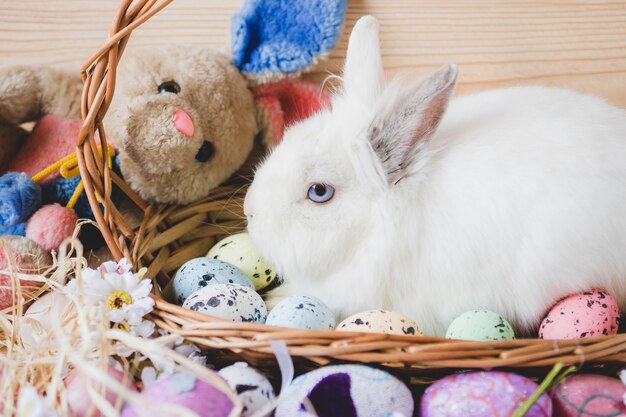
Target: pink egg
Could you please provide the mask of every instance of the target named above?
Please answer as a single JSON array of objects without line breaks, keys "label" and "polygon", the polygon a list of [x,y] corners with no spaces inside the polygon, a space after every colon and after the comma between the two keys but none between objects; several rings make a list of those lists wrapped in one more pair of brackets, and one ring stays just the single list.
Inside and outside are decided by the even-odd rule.
[{"label": "pink egg", "polygon": [[[186,373],[175,373],[156,382],[145,389],[140,395],[144,401],[141,405],[142,415],[128,404],[122,411],[121,417],[139,417],[145,415],[153,417],[162,417],[176,415],[163,409],[165,405],[180,406],[197,413],[199,417],[228,417],[234,405],[230,398],[221,391],[204,381]],[[224,383],[225,388],[229,387]]]},{"label": "pink egg", "polygon": [[582,374],[572,376],[553,389],[551,393],[554,408],[553,417],[571,417],[626,416],[626,408],[623,397],[626,392],[626,386],[618,379],[600,375]]},{"label": "pink egg", "polygon": [[574,294],[558,302],[550,311],[541,324],[539,331],[539,338],[548,339],[574,339],[586,337],[617,334],[619,319],[619,311],[618,306],[614,298],[603,290],[594,290],[589,292]]},{"label": "pink egg", "polygon": [[[480,417],[511,416],[537,389],[538,385],[529,379],[513,373],[491,371],[489,372],[473,372],[451,375],[440,380],[431,385],[425,392],[420,403],[420,417]],[[525,417],[552,417],[552,404],[548,394],[543,394],[527,412]]]},{"label": "pink egg", "polygon": [[[101,417],[102,415],[95,406],[87,390],[88,385],[99,394],[101,393],[102,385],[83,373],[79,369],[75,369],[63,380],[67,390],[67,398],[69,407],[72,412],[74,417]],[[112,367],[108,367],[108,375],[131,390],[136,391],[134,383],[129,375]],[[106,390],[104,397],[108,403],[120,410],[122,404],[118,402],[118,395],[112,391]]]}]

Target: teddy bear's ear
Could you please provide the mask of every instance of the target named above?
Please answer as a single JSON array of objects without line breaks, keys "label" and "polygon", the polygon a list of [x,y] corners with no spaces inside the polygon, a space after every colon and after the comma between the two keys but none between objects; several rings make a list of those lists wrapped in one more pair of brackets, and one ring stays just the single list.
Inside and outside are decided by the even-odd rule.
[{"label": "teddy bear's ear", "polygon": [[276,146],[281,140],[286,127],[309,117],[324,108],[330,106],[330,100],[327,93],[318,85],[299,79],[286,79],[273,83],[269,83],[256,88],[253,92],[257,103],[259,124],[262,128],[263,143],[270,148]]},{"label": "teddy bear's ear", "polygon": [[334,48],[342,29],[346,8],[346,0],[314,0],[308,1],[260,0],[246,0],[240,10],[231,18],[232,56],[235,64],[245,76],[254,81],[262,83],[283,78],[290,73],[296,75],[315,64],[317,59]]}]

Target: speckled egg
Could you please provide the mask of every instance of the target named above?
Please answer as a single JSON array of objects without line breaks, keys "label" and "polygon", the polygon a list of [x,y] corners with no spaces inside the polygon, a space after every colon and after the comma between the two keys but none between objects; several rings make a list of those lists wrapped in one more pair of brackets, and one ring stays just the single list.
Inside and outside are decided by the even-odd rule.
[{"label": "speckled egg", "polygon": [[219,260],[202,257],[193,259],[183,264],[177,272],[172,283],[174,295],[179,306],[191,294],[199,289],[208,285],[219,284],[236,284],[245,286],[253,289],[254,285],[247,276],[242,271],[230,264]]},{"label": "speckled egg", "polygon": [[539,331],[539,338],[548,339],[575,339],[585,337],[617,334],[619,322],[619,310],[615,299],[609,294],[601,290],[594,291],[576,294],[563,299],[554,306],[542,322]]},{"label": "speckled egg", "polygon": [[408,417],[413,416],[414,402],[410,391],[401,381],[388,373],[381,370],[361,365],[335,365],[323,367],[298,377],[292,383],[281,396],[281,400],[276,409],[275,417],[313,417],[313,414],[307,412],[303,406],[305,399],[309,401],[319,416],[364,417],[377,417],[399,415]]},{"label": "speckled egg", "polygon": [[554,408],[553,417],[586,417],[617,416],[626,416],[626,407],[623,396],[626,392],[626,386],[618,379],[602,375],[580,374],[569,377],[551,391]]},{"label": "speckled egg", "polygon": [[415,322],[409,318],[399,313],[383,310],[371,310],[355,314],[342,321],[336,328],[339,331],[364,332],[393,334],[400,335],[421,335],[419,328]]},{"label": "speckled egg", "polygon": [[[502,372],[469,372],[446,377],[436,382],[426,389],[420,404],[420,417],[478,417],[511,416],[537,389],[538,385],[529,379],[512,373]],[[543,394],[524,416],[529,417],[552,417],[552,402],[547,394]]]},{"label": "speckled egg", "polygon": [[227,320],[239,322],[265,322],[267,315],[266,307],[262,299],[253,289],[243,286],[235,284],[215,284],[200,289],[191,294],[183,303],[183,307],[209,315]]},{"label": "speckled egg", "polygon": [[270,312],[267,319],[266,324],[272,326],[296,328],[312,330],[331,330],[335,328],[336,321],[333,312],[322,301],[314,297],[308,296],[291,296],[278,303]]},{"label": "speckled egg", "polygon": [[268,286],[276,277],[275,269],[261,257],[257,250],[251,241],[248,234],[244,232],[230,236],[218,242],[207,254],[207,258],[218,259],[229,263],[235,266],[244,272],[252,281],[256,289],[260,290]]},{"label": "speckled egg", "polygon": [[445,337],[451,339],[481,341],[514,339],[514,332],[510,324],[502,317],[498,313],[483,309],[478,310],[472,310],[464,313],[455,319],[448,328]]},{"label": "speckled egg", "polygon": [[242,417],[248,417],[253,415],[269,403],[275,396],[272,385],[264,375],[244,362],[239,362],[222,369],[217,373],[225,379],[229,385],[239,396],[244,406],[243,410]]},{"label": "speckled egg", "polygon": [[228,417],[234,405],[232,401],[227,395],[210,384],[189,374],[183,373],[175,373],[162,379],[149,386],[141,392],[140,412],[136,410],[130,405],[126,405],[122,410],[121,417],[138,417],[146,415],[153,417],[162,417],[180,415],[173,410],[165,408],[169,406],[179,406],[194,412],[200,417]]}]

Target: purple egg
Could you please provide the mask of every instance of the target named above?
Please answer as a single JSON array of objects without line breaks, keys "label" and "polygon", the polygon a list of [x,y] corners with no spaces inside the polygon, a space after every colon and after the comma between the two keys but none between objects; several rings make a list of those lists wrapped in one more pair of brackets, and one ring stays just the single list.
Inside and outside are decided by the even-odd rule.
[{"label": "purple egg", "polygon": [[[206,382],[192,375],[184,373],[175,373],[156,382],[144,390],[140,395],[144,401],[140,405],[143,413],[152,417],[170,416],[175,415],[162,409],[164,405],[177,405],[197,413],[199,417],[228,417],[234,405],[230,398],[219,390]],[[142,415],[131,406],[127,404],[122,411],[121,417],[138,417]]]},{"label": "purple egg", "polygon": [[[527,378],[512,373],[491,371],[493,372],[473,372],[448,376],[434,383],[425,392],[420,403],[421,417],[464,417],[469,416],[476,417],[511,416],[536,390],[539,386]],[[524,416],[529,417],[550,417],[552,413],[552,402],[547,394],[543,394]]]}]

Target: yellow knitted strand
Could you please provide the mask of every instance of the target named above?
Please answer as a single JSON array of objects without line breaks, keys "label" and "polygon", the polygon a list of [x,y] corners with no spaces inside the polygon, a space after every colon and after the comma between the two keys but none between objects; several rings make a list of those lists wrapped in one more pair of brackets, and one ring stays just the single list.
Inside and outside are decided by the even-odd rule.
[{"label": "yellow knitted strand", "polygon": [[[46,168],[32,177],[33,182],[39,182],[55,172],[58,171],[63,178],[72,178],[80,175],[77,152],[74,152],[51,165]],[[81,179],[66,205],[67,208],[73,208],[84,189],[84,185]],[[107,145],[108,160],[107,162],[110,169],[112,166],[112,159],[115,151],[111,145]],[[102,158],[102,147],[98,146],[97,151]]]}]

